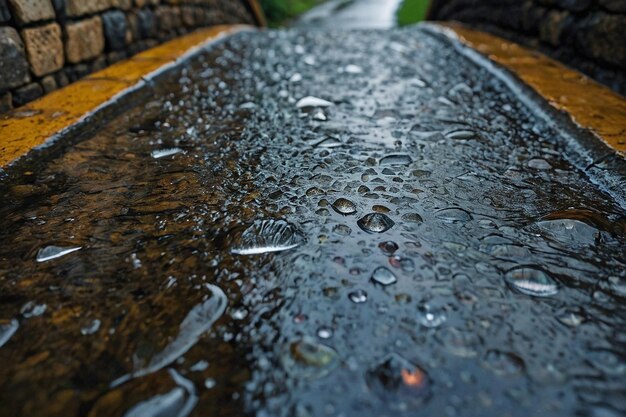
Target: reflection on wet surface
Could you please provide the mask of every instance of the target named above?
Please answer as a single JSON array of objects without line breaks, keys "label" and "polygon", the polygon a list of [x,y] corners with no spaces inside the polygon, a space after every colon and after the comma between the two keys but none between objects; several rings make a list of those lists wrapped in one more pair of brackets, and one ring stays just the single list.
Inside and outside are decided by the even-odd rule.
[{"label": "reflection on wet surface", "polygon": [[[625,211],[561,157],[565,147],[558,134],[526,110],[496,79],[417,27],[397,32],[341,32],[341,43],[327,33],[273,32],[239,35],[201,55],[190,66],[154,87],[153,100],[125,113],[65,153],[28,168],[10,170],[0,185],[0,405],[0,416],[260,415],[265,416],[372,415],[479,416],[575,415],[616,416],[624,413],[626,294]],[[363,71],[345,71],[352,64]]]},{"label": "reflection on wet surface", "polygon": [[[305,28],[344,29],[389,29],[397,26],[396,15],[397,10],[403,1],[400,0],[331,0],[322,3],[303,15],[297,22],[299,26]],[[346,71],[349,72],[348,68],[355,68],[353,64],[346,67]]]}]

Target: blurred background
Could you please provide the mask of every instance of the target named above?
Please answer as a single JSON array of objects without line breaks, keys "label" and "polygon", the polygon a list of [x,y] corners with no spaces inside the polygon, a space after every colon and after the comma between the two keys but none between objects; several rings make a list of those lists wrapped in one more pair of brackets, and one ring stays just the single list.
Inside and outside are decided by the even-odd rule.
[{"label": "blurred background", "polygon": [[[415,23],[425,19],[430,0],[370,0],[365,2],[357,0],[260,0],[260,3],[267,17],[269,26],[276,27],[287,25],[293,22],[317,6],[324,6],[323,10],[329,13],[335,12],[336,13],[349,8],[362,7],[366,7],[370,9],[372,13],[376,13],[378,9],[383,10],[387,10],[391,8],[394,10],[394,23],[398,26],[403,26]],[[367,3],[362,6],[355,3]]]}]

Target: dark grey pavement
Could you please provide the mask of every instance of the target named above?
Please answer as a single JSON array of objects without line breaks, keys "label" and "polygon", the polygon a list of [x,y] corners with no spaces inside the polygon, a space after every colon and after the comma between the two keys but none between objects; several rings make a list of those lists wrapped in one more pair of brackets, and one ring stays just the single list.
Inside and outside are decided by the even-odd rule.
[{"label": "dark grey pavement", "polygon": [[0,187],[0,416],[399,416],[617,416],[626,414],[625,302],[626,298],[626,210],[569,161],[569,146],[558,130],[535,115],[498,79],[457,52],[448,42],[417,26],[402,30],[329,32],[285,31],[239,34],[210,49],[148,90],[145,100],[64,149],[60,148],[8,172]]}]

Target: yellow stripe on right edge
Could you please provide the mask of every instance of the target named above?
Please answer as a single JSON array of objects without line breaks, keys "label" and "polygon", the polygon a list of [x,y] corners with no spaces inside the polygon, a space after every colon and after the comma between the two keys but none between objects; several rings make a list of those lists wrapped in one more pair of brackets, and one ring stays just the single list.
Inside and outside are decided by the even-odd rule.
[{"label": "yellow stripe on right edge", "polygon": [[468,28],[459,24],[444,22],[435,23],[453,34],[460,42],[474,49],[512,72],[544,98],[553,107],[567,113],[577,125],[590,131],[607,145],[621,155],[626,157],[626,99],[604,86],[584,75],[538,52],[523,47],[518,44],[484,32]]}]

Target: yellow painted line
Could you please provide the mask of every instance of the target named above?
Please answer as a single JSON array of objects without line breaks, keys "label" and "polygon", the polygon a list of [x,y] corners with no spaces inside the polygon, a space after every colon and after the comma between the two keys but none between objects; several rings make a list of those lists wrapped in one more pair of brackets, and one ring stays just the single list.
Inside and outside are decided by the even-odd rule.
[{"label": "yellow painted line", "polygon": [[462,43],[476,50],[510,71],[544,98],[553,107],[568,114],[577,125],[588,130],[619,154],[626,157],[626,99],[604,86],[584,75],[538,52],[523,47],[518,44],[484,32],[468,28],[458,24],[444,22],[438,24],[444,27],[448,35],[452,35]]},{"label": "yellow painted line", "polygon": [[31,149],[44,144],[92,114],[97,110],[112,103],[124,94],[140,87],[148,79],[162,71],[175,65],[177,61],[191,55],[211,43],[227,35],[252,28],[246,25],[222,25],[199,30],[138,54],[129,59],[113,65],[15,110],[0,116],[0,167],[4,167],[27,153]]}]

